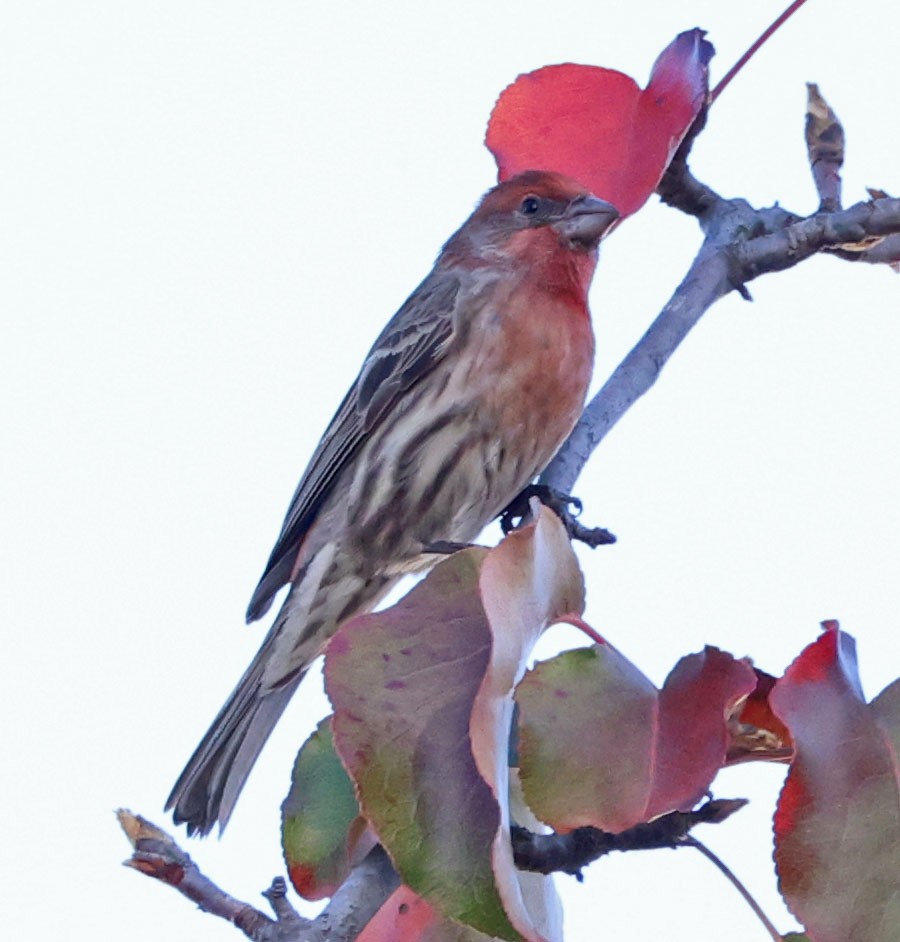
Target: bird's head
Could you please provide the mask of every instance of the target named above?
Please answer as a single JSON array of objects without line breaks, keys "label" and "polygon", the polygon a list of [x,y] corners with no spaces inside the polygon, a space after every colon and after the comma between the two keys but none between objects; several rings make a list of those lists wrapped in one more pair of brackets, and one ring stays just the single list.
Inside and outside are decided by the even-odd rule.
[{"label": "bird's head", "polygon": [[526,171],[498,185],[487,193],[464,227],[499,247],[513,241],[530,242],[529,238],[515,239],[516,234],[540,230],[554,235],[559,245],[568,250],[591,253],[619,219],[619,212],[609,203],[596,197],[576,181],[561,174],[547,171]]}]

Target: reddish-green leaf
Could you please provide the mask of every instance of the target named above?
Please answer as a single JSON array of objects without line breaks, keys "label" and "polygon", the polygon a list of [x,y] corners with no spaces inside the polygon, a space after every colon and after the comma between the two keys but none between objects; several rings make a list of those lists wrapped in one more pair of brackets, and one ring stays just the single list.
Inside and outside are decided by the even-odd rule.
[{"label": "reddish-green leaf", "polygon": [[282,844],[290,879],[298,893],[306,899],[317,900],[330,896],[375,843],[360,815],[352,784],[334,750],[329,716],[323,720],[300,750],[293,770],[290,791],[282,806]]},{"label": "reddish-green leaf", "polygon": [[793,663],[770,695],[770,702],[793,736],[796,754],[779,801],[775,819],[775,857],[781,891],[787,903],[817,942],[895,942],[900,924],[900,770],[900,687],[895,683],[867,706],[860,687],[854,641],[833,623]]},{"label": "reddish-green leaf", "polygon": [[738,701],[756,686],[752,668],[713,647],[680,660],[660,692],[612,646],[605,644],[568,652],[536,666],[519,685],[516,696],[520,709],[520,763],[526,800],[539,818],[559,830],[588,825],[616,832],[671,810],[690,808],[703,794],[725,759],[728,740],[726,719]]},{"label": "reddish-green leaf", "polygon": [[527,169],[547,169],[567,174],[615,205],[623,217],[635,212],[651,196],[681,141],[708,97],[708,64],[714,49],[703,38],[703,31],[696,29],[680,34],[656,60],[647,89],[641,90],[632,78],[612,69],[572,64],[552,65],[521,76],[501,93],[489,121],[485,142],[497,161],[501,181]]},{"label": "reddish-green leaf", "polygon": [[[407,886],[401,886],[385,902],[358,938],[357,942],[488,942],[491,938],[469,927],[464,927],[445,918],[433,907]],[[524,871],[517,871],[516,876],[529,911],[543,937],[550,942],[563,942],[562,910],[552,877]],[[517,776],[512,774],[510,800],[513,818],[523,826],[539,832],[542,826],[523,802]]]},{"label": "reddish-green leaf", "polygon": [[486,550],[472,548],[443,561],[401,601],[385,611],[352,619],[333,638],[326,657],[326,688],[336,711],[333,723],[336,746],[357,786],[362,810],[393,859],[405,883],[447,913],[504,938],[518,938],[502,907],[491,867],[491,847],[501,816],[488,786],[477,772],[469,743],[469,714],[489,660],[490,633],[478,593],[478,578]]},{"label": "reddish-green leaf", "polygon": [[326,656],[326,686],[336,710],[333,725],[336,747],[357,786],[361,808],[395,863],[405,883],[448,917],[504,939],[542,939],[522,898],[513,866],[508,833],[507,739],[512,686],[523,669],[533,641],[558,610],[582,604],[580,574],[562,525],[550,512],[541,509],[536,524],[515,532],[493,551],[477,548],[461,551],[440,564],[398,604],[385,611],[352,619],[334,636]]}]

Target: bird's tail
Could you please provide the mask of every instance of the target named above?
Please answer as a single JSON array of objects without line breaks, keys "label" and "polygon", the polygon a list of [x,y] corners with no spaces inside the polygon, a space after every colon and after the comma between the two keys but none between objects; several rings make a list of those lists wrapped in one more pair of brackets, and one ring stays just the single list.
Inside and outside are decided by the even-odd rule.
[{"label": "bird's tail", "polygon": [[336,627],[335,613],[328,604],[334,597],[335,578],[340,574],[335,565],[335,547],[331,544],[313,555],[290,589],[279,613],[255,656],[191,757],[167,799],[166,810],[172,809],[175,823],[186,823],[189,834],[207,835],[217,823],[224,830],[240,793],[263,747],[308,668]]},{"label": "bird's tail", "polygon": [[263,689],[262,676],[269,653],[265,642],[191,757],[167,799],[166,810],[172,809],[176,824],[186,823],[189,834],[207,835],[216,824],[223,830],[230,817],[237,799],[260,752],[304,675],[305,671],[299,671],[285,683],[273,689]]},{"label": "bird's tail", "polygon": [[208,834],[218,822],[221,833],[228,821],[238,797],[261,750],[309,667],[340,623],[350,615],[371,609],[398,579],[398,575],[366,577],[355,571],[347,554],[337,554],[332,543],[310,557],[302,574],[297,577],[280,611],[253,660],[184,768],[167,801],[166,810],[172,809],[175,823],[186,823],[189,834]]}]

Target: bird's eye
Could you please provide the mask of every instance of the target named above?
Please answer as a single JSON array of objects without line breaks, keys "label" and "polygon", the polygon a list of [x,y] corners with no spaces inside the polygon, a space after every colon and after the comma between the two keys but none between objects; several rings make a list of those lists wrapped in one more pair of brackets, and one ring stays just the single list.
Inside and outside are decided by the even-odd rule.
[{"label": "bird's eye", "polygon": [[532,216],[538,213],[540,206],[540,202],[535,196],[528,196],[522,201],[521,208],[522,213],[527,216]]}]

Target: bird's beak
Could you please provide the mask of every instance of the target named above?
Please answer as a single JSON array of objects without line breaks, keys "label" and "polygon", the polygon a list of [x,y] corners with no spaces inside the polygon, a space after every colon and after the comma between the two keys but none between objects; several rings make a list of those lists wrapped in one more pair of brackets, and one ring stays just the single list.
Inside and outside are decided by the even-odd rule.
[{"label": "bird's beak", "polygon": [[620,218],[620,214],[612,204],[590,195],[577,197],[569,204],[559,221],[553,224],[558,234],[571,243],[587,249],[594,249]]}]

